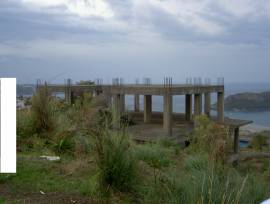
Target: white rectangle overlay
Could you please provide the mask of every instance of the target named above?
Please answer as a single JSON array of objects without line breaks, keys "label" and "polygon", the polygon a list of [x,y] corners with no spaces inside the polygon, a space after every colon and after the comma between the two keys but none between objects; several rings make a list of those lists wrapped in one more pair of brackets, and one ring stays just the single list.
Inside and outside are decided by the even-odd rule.
[{"label": "white rectangle overlay", "polygon": [[0,130],[1,128],[0,141],[0,173],[16,173],[16,78],[1,78],[0,81],[1,92],[0,93],[1,119],[1,123]]}]

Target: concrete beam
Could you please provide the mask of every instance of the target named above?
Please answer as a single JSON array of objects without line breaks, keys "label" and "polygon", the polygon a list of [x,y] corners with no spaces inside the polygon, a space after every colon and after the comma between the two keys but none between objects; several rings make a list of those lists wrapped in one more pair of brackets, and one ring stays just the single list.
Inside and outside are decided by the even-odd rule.
[{"label": "concrete beam", "polygon": [[151,122],[152,106],[152,96],[150,95],[145,95],[144,98],[144,123],[148,123]]},{"label": "concrete beam", "polygon": [[234,129],[234,153],[237,153],[235,154],[239,153],[239,127],[238,127]]},{"label": "concrete beam", "polygon": [[139,112],[140,110],[140,95],[136,94],[134,96],[134,110],[135,112]]},{"label": "concrete beam", "polygon": [[217,113],[218,121],[219,123],[223,123],[224,121],[224,92],[218,92],[217,95]]},{"label": "concrete beam", "polygon": [[163,116],[163,127],[166,132],[168,136],[172,136],[172,95],[170,93],[166,93],[163,97],[164,98],[163,101],[164,105]]},{"label": "concrete beam", "polygon": [[202,94],[200,93],[196,93],[194,96],[194,115],[196,116],[201,115],[202,111]]},{"label": "concrete beam", "polygon": [[185,117],[187,121],[191,121],[192,119],[192,95],[190,94],[186,94],[185,97]]},{"label": "concrete beam", "polygon": [[[167,92],[164,88],[163,84],[157,85],[146,85],[148,86],[133,84],[135,85],[124,85],[120,86],[104,85],[73,85],[71,86],[71,90],[75,92],[80,91],[89,91],[94,90],[94,91],[98,89],[104,92],[109,92],[112,94],[120,94],[133,95],[137,94],[144,95],[163,95]],[[210,93],[223,92],[224,90],[224,85],[219,85],[199,86],[199,87],[191,85],[190,86],[184,85],[178,84],[180,85],[172,85],[170,93],[173,95],[179,95],[192,94],[199,93],[212,92]],[[65,92],[65,85],[57,85],[49,84],[48,87],[49,92]]]},{"label": "concrete beam", "polygon": [[204,111],[205,115],[208,115],[206,116],[210,117],[211,107],[211,96],[209,92],[205,93],[204,94],[204,100],[205,98],[204,103],[205,101],[204,106]]}]

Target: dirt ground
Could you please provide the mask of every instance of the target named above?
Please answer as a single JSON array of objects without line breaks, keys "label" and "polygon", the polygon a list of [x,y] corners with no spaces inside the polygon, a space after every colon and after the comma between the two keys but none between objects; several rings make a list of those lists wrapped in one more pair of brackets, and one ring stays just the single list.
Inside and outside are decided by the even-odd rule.
[{"label": "dirt ground", "polygon": [[30,204],[63,204],[61,203],[70,204],[94,204],[99,202],[93,200],[89,198],[84,198],[76,196],[68,195],[61,193],[55,192],[57,193],[52,193],[34,192],[28,192],[24,191],[24,192],[20,191],[16,191],[16,192],[12,191],[10,186],[1,184],[0,189],[0,197],[4,199],[7,203]]}]

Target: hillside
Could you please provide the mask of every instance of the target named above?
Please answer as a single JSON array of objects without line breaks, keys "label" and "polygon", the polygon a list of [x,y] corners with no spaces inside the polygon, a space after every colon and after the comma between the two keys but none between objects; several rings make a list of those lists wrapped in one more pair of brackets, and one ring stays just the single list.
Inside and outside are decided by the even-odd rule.
[{"label": "hillside", "polygon": [[225,110],[228,111],[245,111],[251,112],[262,111],[266,111],[270,110],[270,92],[264,92],[258,93],[246,92],[244,93],[236,94],[228,96],[225,100]]}]

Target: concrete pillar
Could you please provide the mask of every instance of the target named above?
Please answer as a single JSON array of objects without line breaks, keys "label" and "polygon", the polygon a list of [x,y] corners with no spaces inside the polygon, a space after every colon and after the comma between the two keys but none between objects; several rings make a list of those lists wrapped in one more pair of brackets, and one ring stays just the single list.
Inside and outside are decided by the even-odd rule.
[{"label": "concrete pillar", "polygon": [[120,126],[120,119],[121,115],[120,110],[120,94],[114,94],[113,97],[112,109],[113,117],[113,124],[114,128],[119,128]]},{"label": "concrete pillar", "polygon": [[239,153],[239,127],[238,127],[234,129],[234,153],[237,153],[235,154]]},{"label": "concrete pillar", "polygon": [[151,121],[152,107],[152,96],[150,95],[145,95],[144,98],[144,123],[149,123]]},{"label": "concrete pillar", "polygon": [[204,99],[205,99],[204,103],[205,101],[204,106],[204,110],[205,116],[206,114],[209,118],[210,117],[211,107],[211,94],[209,93],[204,93]]},{"label": "concrete pillar", "polygon": [[65,94],[65,98],[66,102],[70,104],[71,102],[71,79],[68,79],[66,85]]},{"label": "concrete pillar", "polygon": [[125,111],[125,95],[124,94],[120,94],[120,105],[119,103],[120,109],[120,113],[126,112]]},{"label": "concrete pillar", "polygon": [[106,101],[108,106],[111,106],[112,99],[111,94],[107,93],[106,92],[105,98],[106,96]]},{"label": "concrete pillar", "polygon": [[170,93],[166,93],[163,97],[164,98],[163,101],[164,105],[163,116],[163,127],[169,137],[170,136],[172,135],[172,95]]},{"label": "concrete pillar", "polygon": [[140,101],[140,95],[136,94],[135,96],[134,94],[134,110],[135,112],[139,112],[140,110],[140,106],[139,108],[140,104],[139,105]]},{"label": "concrete pillar", "polygon": [[113,94],[113,110],[118,118],[119,114],[120,116],[120,95],[119,94],[115,94],[114,96]]},{"label": "concrete pillar", "polygon": [[71,102],[70,97],[71,99],[71,95],[70,88],[68,87],[66,87],[65,94],[65,100],[68,104],[69,103]]},{"label": "concrete pillar", "polygon": [[70,94],[70,103],[73,104],[75,103],[75,95],[73,91],[71,91]]},{"label": "concrete pillar", "polygon": [[190,94],[186,94],[185,99],[185,116],[187,121],[191,121],[192,119],[192,95]]},{"label": "concrete pillar", "polygon": [[196,116],[201,115],[202,111],[202,94],[198,93],[194,95],[194,115]]},{"label": "concrete pillar", "polygon": [[224,121],[224,92],[218,92],[217,95],[217,112],[218,122],[223,123]]}]

